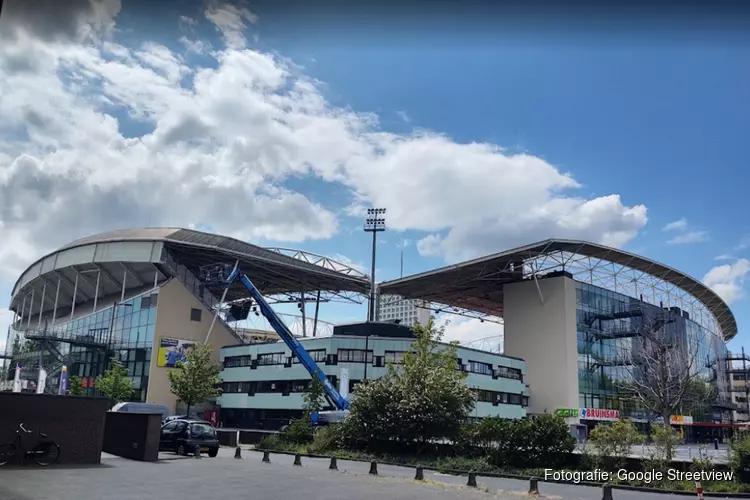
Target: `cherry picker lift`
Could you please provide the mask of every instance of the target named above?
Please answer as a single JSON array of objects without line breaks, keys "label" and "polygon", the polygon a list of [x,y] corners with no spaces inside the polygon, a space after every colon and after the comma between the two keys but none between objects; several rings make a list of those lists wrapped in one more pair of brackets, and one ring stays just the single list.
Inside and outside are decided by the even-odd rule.
[{"label": "cherry picker lift", "polygon": [[327,398],[336,410],[321,412],[313,417],[314,421],[334,422],[343,419],[348,412],[350,402],[342,396],[282,320],[275,312],[252,282],[239,268],[239,263],[234,265],[221,263],[202,267],[200,271],[200,280],[207,285],[213,285],[228,288],[237,280],[246,288],[251,298],[257,305],[261,313],[265,317],[276,332],[313,378],[317,379],[323,384]]}]

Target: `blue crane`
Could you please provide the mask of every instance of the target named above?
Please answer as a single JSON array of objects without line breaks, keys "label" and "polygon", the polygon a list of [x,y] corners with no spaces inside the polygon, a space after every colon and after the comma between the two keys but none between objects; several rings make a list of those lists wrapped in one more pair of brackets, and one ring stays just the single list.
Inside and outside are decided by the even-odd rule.
[{"label": "blue crane", "polygon": [[273,328],[313,378],[318,379],[324,386],[327,396],[339,411],[347,411],[349,407],[349,401],[341,395],[301,344],[267,302],[249,278],[241,272],[238,265],[224,264],[216,264],[202,267],[200,271],[201,280],[206,284],[215,284],[228,288],[238,278],[259,308],[261,313],[268,321]]}]

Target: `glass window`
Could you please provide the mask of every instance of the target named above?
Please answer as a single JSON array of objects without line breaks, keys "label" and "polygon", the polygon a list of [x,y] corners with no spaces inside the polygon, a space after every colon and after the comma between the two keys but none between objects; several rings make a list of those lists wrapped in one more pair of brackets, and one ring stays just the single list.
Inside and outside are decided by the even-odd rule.
[{"label": "glass window", "polygon": [[[365,362],[365,350],[345,349],[338,349],[338,362]],[[371,363],[373,359],[373,351],[368,349],[366,356],[367,359],[366,362]]]},{"label": "glass window", "polygon": [[201,309],[191,308],[190,313],[190,320],[193,321],[197,322],[201,322],[202,318],[202,311]]}]

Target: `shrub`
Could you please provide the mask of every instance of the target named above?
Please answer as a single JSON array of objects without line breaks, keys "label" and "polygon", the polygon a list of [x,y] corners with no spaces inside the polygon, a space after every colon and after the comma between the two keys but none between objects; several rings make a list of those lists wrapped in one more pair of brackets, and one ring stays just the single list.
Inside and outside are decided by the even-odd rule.
[{"label": "shrub", "polygon": [[633,445],[643,441],[643,436],[638,433],[637,429],[631,421],[626,419],[617,421],[612,423],[600,423],[593,429],[590,435],[590,439],[598,465],[604,469],[613,470],[624,468],[626,463],[626,459],[631,453],[631,449]]},{"label": "shrub", "polygon": [[279,435],[282,442],[286,443],[299,445],[313,442],[313,430],[311,424],[308,420],[303,418],[301,419],[293,420],[287,428],[283,431]]},{"label": "shrub", "polygon": [[330,425],[328,426],[319,428],[314,432],[312,443],[308,446],[308,450],[310,453],[317,454],[336,450],[341,446],[342,436],[342,429],[340,425]]},{"label": "shrub", "polygon": [[730,466],[732,470],[736,473],[739,480],[745,483],[750,483],[750,435],[746,434],[734,441],[731,447]]}]

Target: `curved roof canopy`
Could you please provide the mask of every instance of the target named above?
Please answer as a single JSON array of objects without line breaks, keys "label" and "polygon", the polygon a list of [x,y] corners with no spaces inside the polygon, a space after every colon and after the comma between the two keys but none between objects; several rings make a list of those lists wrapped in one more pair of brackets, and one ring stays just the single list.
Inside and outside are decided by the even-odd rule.
[{"label": "curved roof canopy", "polygon": [[[86,302],[98,297],[119,294],[125,281],[127,288],[148,287],[178,274],[185,275],[185,270],[197,277],[201,266],[222,262],[233,263],[238,260],[241,268],[265,295],[322,291],[366,294],[369,290],[369,278],[360,274],[343,272],[344,265],[332,266],[328,259],[324,265],[247,243],[233,238],[183,228],[142,228],[111,231],[78,239],[43,257],[30,266],[16,281],[11,302],[11,309],[19,312],[25,307],[26,314],[53,309],[55,303],[70,304],[76,294],[75,303]],[[228,292],[225,300],[229,301],[247,298],[247,293],[241,284],[235,283]],[[29,303],[24,306],[22,302],[27,299]]]},{"label": "curved roof canopy", "polygon": [[480,312],[499,317],[503,317],[503,301],[502,284],[519,280],[518,264],[530,259],[535,259],[557,252],[563,252],[601,259],[653,276],[671,284],[696,298],[716,319],[725,339],[729,340],[737,334],[737,326],[735,318],[729,307],[715,292],[699,281],[664,264],[624,251],[601,245],[583,241],[559,239],[550,239],[543,241],[434,270],[380,284],[380,293],[398,295],[411,299],[418,299]]}]

